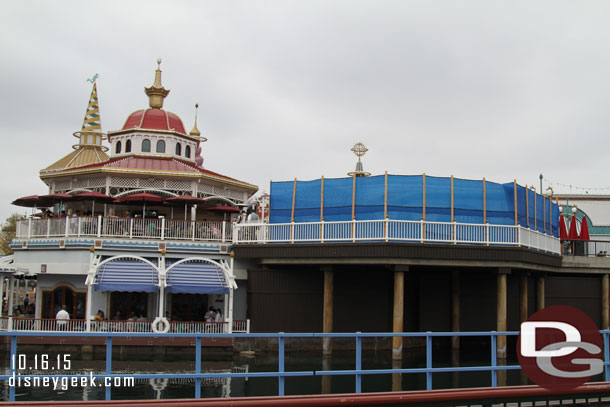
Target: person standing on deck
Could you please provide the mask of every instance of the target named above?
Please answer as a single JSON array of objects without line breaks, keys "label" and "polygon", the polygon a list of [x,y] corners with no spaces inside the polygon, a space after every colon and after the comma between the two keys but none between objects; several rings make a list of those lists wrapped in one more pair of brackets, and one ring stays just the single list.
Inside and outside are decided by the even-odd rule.
[{"label": "person standing on deck", "polygon": [[62,304],[62,308],[60,309],[56,315],[57,325],[57,329],[60,330],[66,330],[67,326],[67,321],[70,320],[70,316],[68,312],[66,310],[66,306]]}]

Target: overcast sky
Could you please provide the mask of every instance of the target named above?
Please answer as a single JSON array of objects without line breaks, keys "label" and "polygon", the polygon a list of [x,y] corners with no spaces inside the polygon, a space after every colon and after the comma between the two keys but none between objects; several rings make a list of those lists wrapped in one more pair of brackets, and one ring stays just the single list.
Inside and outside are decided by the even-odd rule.
[{"label": "overcast sky", "polygon": [[[377,174],[422,174],[471,178],[539,185],[540,172],[552,182],[556,192],[570,190],[558,184],[602,188],[609,188],[610,68],[610,2],[604,1],[308,1],[234,1],[228,2],[146,1],[4,2],[0,16],[0,120],[2,187],[0,191],[0,219],[27,210],[9,204],[18,197],[47,192],[37,172],[67,154],[76,140],[71,133],[80,129],[91,89],[86,79],[96,73],[103,131],[120,129],[131,112],[148,106],[143,87],[152,85],[157,57],[162,57],[163,85],[171,91],[163,107],[180,115],[188,131],[192,128],[195,102],[199,102],[199,128],[208,140],[203,146],[204,167],[257,185],[268,192],[270,180],[307,179],[344,176],[356,166],[350,147],[361,140],[370,150],[363,160],[365,170]],[[610,193],[608,189],[590,192]]]}]

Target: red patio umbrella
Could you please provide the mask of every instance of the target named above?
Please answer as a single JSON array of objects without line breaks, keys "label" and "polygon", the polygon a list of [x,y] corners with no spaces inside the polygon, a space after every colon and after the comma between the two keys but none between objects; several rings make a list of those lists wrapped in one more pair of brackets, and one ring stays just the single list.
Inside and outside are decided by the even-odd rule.
[{"label": "red patio umbrella", "polygon": [[51,194],[40,196],[40,201],[46,205],[44,206],[51,206],[56,204],[60,204],[59,212],[61,212],[64,202],[68,202],[73,200],[73,195],[65,193],[55,193]]},{"label": "red patio umbrella", "polygon": [[162,203],[164,200],[164,198],[157,195],[152,194],[148,193],[136,193],[138,194],[129,195],[119,198],[115,200],[116,203],[137,204],[143,204],[143,218],[145,215],[146,203]]},{"label": "red patio umbrella", "polygon": [[559,236],[561,240],[566,240],[568,239],[567,226],[566,228],[565,218],[564,216],[560,216],[559,223]]},{"label": "red patio umbrella", "polygon": [[52,206],[52,204],[44,205],[48,202],[41,201],[40,196],[36,195],[30,195],[32,196],[27,196],[19,198],[13,201],[12,204],[18,206],[35,208],[40,207],[47,207]]},{"label": "red patio umbrella", "polygon": [[240,211],[240,209],[234,207],[228,206],[215,206],[217,207],[213,207],[205,208],[205,210],[210,211],[214,211],[230,213],[239,213]]},{"label": "red patio umbrella", "polygon": [[91,191],[89,192],[81,193],[74,196],[74,200],[81,201],[92,201],[92,214],[94,214],[94,208],[95,202],[106,203],[111,203],[115,201],[115,198],[95,191]]},{"label": "red patio umbrella", "polygon": [[[187,220],[187,205],[191,204],[192,205],[203,203],[207,202],[207,200],[189,195],[183,195],[166,199],[166,202],[171,205],[180,205],[184,204],[184,219]],[[172,209],[172,218],[173,216],[173,207]]]},{"label": "red patio umbrella", "polygon": [[578,240],[579,238],[577,229],[576,216],[572,216],[569,229],[568,240]]},{"label": "red patio umbrella", "polygon": [[588,227],[587,217],[585,216],[583,216],[581,224],[581,227],[580,240],[589,241],[590,239]]}]

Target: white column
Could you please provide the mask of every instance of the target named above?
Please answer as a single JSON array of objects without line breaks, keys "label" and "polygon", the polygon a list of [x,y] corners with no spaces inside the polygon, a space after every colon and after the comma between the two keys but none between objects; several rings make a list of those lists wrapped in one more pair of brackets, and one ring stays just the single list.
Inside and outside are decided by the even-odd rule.
[{"label": "white column", "polygon": [[4,289],[4,283],[5,279],[4,275],[0,275],[0,319],[2,316],[3,311]]},{"label": "white column", "polygon": [[9,330],[12,330],[12,314],[14,299],[14,285],[15,277],[11,275],[9,282],[10,290],[8,300],[9,298],[7,315],[9,316]]},{"label": "white column", "polygon": [[229,288],[228,299],[228,311],[227,315],[228,327],[228,333],[232,333],[233,325],[233,304],[234,290],[231,286],[231,288]]},{"label": "white column", "polygon": [[93,283],[91,280],[87,285],[87,291],[86,308],[85,312],[86,324],[86,330],[88,333],[91,329],[91,322],[92,316],[91,307],[93,287]]}]

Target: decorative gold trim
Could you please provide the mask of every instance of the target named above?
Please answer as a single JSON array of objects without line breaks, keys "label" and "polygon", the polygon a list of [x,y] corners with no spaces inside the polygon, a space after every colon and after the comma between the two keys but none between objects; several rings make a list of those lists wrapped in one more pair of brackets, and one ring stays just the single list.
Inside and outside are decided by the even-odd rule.
[{"label": "decorative gold trim", "polygon": [[484,222],[482,223],[486,224],[487,223],[486,212],[486,180],[487,179],[483,178],[483,219]]},{"label": "decorative gold trim", "polygon": [[387,207],[388,197],[388,173],[389,172],[385,171],[384,194],[384,219],[387,219],[388,217]]},{"label": "decorative gold trim", "polygon": [[514,208],[515,224],[517,227],[518,223],[518,210],[517,193],[517,189],[516,178],[513,183],[514,185]]},{"label": "decorative gold trim", "polygon": [[324,177],[323,175],[321,178],[321,199],[320,218],[321,223],[324,219]]},{"label": "decorative gold trim", "polygon": [[295,204],[296,194],[297,178],[294,179],[293,189],[292,206],[291,219],[291,223],[294,223]]}]

